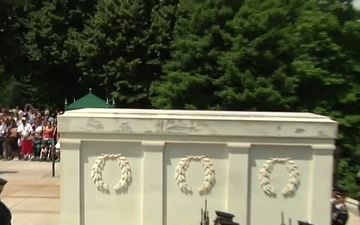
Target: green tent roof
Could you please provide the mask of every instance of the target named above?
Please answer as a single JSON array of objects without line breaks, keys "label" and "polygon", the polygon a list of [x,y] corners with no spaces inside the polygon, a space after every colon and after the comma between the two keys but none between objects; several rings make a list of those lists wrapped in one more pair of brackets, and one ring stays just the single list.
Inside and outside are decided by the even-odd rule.
[{"label": "green tent roof", "polygon": [[90,92],[90,93],[84,96],[78,100],[71,104],[66,107],[66,110],[72,110],[86,108],[113,108],[113,106],[109,104],[108,104],[103,100]]}]

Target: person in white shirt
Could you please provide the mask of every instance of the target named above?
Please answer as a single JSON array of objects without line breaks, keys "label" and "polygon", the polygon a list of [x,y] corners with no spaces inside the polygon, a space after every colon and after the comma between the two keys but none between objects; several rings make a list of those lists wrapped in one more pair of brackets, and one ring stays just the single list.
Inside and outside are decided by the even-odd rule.
[{"label": "person in white shirt", "polygon": [[35,127],[34,136],[34,143],[33,141],[34,149],[34,159],[40,159],[41,154],[42,140],[43,132],[43,128],[41,118],[35,118],[35,122],[33,128]]},{"label": "person in white shirt", "polygon": [[33,155],[33,134],[33,130],[32,126],[28,123],[26,117],[22,117],[21,120],[22,123],[18,126],[17,132],[19,133],[21,144],[21,151],[23,155],[24,159],[31,159]]},{"label": "person in white shirt", "polygon": [[4,140],[6,132],[7,126],[6,128],[5,120],[3,116],[1,116],[0,127],[0,159],[4,157],[5,157],[4,152]]}]

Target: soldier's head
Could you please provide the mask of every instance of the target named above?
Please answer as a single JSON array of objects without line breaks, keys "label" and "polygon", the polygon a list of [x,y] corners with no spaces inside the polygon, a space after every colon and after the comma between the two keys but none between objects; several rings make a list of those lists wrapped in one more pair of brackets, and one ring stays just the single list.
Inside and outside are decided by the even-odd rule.
[{"label": "soldier's head", "polygon": [[346,199],[348,195],[348,191],[346,189],[342,188],[338,188],[337,193],[336,199],[337,203],[345,203]]},{"label": "soldier's head", "polygon": [[234,215],[229,213],[218,211],[214,212],[216,213],[217,217],[214,221],[214,225],[239,225],[239,223],[233,222]]},{"label": "soldier's head", "polygon": [[0,194],[1,194],[4,188],[7,183],[8,182],[4,179],[0,178]]},{"label": "soldier's head", "polygon": [[214,222],[214,225],[238,225],[240,224],[232,221],[219,219],[218,220],[217,218]]}]

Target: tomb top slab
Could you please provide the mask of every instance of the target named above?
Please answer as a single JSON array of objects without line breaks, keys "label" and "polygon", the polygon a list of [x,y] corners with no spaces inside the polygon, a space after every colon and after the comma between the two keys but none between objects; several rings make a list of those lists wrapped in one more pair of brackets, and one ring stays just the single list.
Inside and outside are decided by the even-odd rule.
[{"label": "tomb top slab", "polygon": [[252,137],[289,137],[310,138],[333,139],[337,137],[337,123],[328,117],[309,113],[260,112],[213,111],[177,110],[155,110],[133,109],[99,109],[88,108],[65,112],[65,113],[59,117],[59,131],[63,133],[95,133],[142,134],[165,135],[233,136]]}]

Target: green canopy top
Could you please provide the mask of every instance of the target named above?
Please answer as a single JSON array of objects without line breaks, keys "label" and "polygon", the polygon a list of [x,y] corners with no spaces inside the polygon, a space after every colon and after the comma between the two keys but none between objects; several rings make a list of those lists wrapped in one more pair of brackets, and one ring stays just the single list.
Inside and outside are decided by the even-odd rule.
[{"label": "green canopy top", "polygon": [[113,108],[114,106],[110,104],[109,104],[100,98],[95,95],[91,93],[91,89],[89,93],[78,100],[71,104],[66,107],[66,110],[72,110],[86,108]]}]

